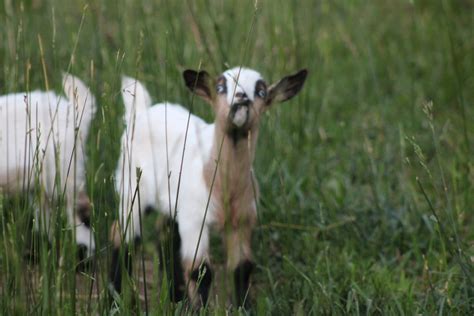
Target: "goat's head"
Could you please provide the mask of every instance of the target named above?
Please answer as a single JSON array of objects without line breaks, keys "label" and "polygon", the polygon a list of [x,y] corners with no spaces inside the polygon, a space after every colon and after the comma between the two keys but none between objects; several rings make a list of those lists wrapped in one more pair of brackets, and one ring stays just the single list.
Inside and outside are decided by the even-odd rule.
[{"label": "goat's head", "polygon": [[216,121],[224,128],[226,132],[237,132],[244,135],[255,126],[258,126],[261,114],[270,107],[273,102],[282,102],[288,100],[297,94],[302,88],[307,76],[307,70],[302,70],[295,74],[283,78],[276,83],[268,86],[259,73],[253,70],[239,67],[235,67],[226,71],[217,78],[213,80],[206,71],[200,71],[188,70],[184,71],[183,76],[187,87],[196,94],[212,105],[216,115]]}]

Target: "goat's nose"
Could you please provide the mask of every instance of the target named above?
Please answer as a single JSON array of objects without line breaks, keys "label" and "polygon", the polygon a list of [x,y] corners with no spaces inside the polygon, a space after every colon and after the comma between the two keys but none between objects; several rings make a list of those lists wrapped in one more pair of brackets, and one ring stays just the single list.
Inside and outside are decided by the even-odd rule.
[{"label": "goat's nose", "polygon": [[239,105],[249,105],[250,101],[246,93],[242,92],[239,92],[235,94],[235,97],[234,104]]},{"label": "goat's nose", "polygon": [[245,94],[247,93],[241,92],[237,92],[235,95],[236,98],[239,99],[248,99],[247,95]]}]

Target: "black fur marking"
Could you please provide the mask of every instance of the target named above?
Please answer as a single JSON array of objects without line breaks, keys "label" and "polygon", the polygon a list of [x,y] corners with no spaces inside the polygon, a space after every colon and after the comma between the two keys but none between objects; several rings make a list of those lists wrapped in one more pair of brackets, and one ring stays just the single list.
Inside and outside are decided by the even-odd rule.
[{"label": "black fur marking", "polygon": [[274,101],[283,102],[290,99],[296,95],[302,88],[307,77],[308,71],[304,69],[298,72],[298,73],[282,78],[277,84],[273,85],[268,94],[269,94],[266,101],[267,105],[269,105]]},{"label": "black fur marking", "polygon": [[121,255],[120,248],[113,248],[111,262],[109,273],[109,279],[112,283],[114,288],[117,293],[121,293],[122,279],[122,263],[125,264],[124,268],[130,276],[132,272],[132,257],[128,248],[129,247],[125,245],[123,248],[126,252],[122,261]]},{"label": "black fur marking", "polygon": [[238,100],[248,100],[248,97],[246,93],[244,92],[238,92],[235,94],[235,98]]},{"label": "black fur marking", "polygon": [[179,227],[177,222],[171,219],[169,219],[164,227],[162,227],[164,236],[163,240],[161,240],[162,244],[157,245],[160,261],[163,265],[162,267],[166,269],[167,277],[171,278],[170,297],[173,302],[177,302],[183,299],[185,286],[184,273],[181,262],[180,250],[181,244],[181,239],[179,233]]},{"label": "black fur marking", "polygon": [[289,84],[288,85],[285,90],[285,100],[287,100],[291,98],[297,94],[302,88],[307,76],[307,70],[301,70],[301,71],[297,73],[294,75],[288,77]]},{"label": "black fur marking", "polygon": [[236,300],[237,306],[243,306],[245,300],[245,305],[244,307],[248,308],[249,304],[248,294],[249,286],[250,275],[254,267],[254,265],[251,261],[247,260],[242,262],[238,265],[234,271],[234,280]]},{"label": "black fur marking", "polygon": [[[254,96],[256,99],[257,97],[265,99],[267,94],[267,87],[266,83],[262,80],[259,80],[256,82]],[[263,91],[263,95],[262,93]]]},{"label": "black fur marking", "polygon": [[186,86],[192,91],[203,97],[211,98],[212,94],[208,86],[209,76],[207,72],[202,70],[198,72],[193,70],[185,70],[183,73],[183,77],[185,81]]},{"label": "black fur marking", "polygon": [[88,248],[86,245],[80,244],[76,246],[77,252],[78,264],[76,268],[76,271],[80,272],[91,271],[93,266],[93,258],[89,258],[87,254],[88,252]]},{"label": "black fur marking", "polygon": [[76,212],[79,219],[86,227],[90,228],[90,206],[88,205],[80,205],[77,209],[77,211]]},{"label": "black fur marking", "polygon": [[227,92],[227,87],[226,80],[225,76],[220,76],[217,80],[216,88],[216,92],[219,94],[226,94]]},{"label": "black fur marking", "polygon": [[[238,145],[237,144],[240,140],[247,139],[248,135],[247,123],[245,123],[242,127],[238,128],[239,127],[234,126],[232,122],[230,122],[230,126],[227,130],[227,133],[232,140],[234,145]],[[249,101],[247,100],[245,101],[240,103],[236,103],[232,105],[229,115],[229,120],[231,121],[237,111],[242,107],[246,107],[248,112],[249,110]]]},{"label": "black fur marking", "polygon": [[236,128],[234,128],[229,130],[228,134],[231,138],[234,145],[234,146],[237,145],[238,142],[244,139],[247,139],[248,135],[248,132],[249,131]]},{"label": "black fur marking", "polygon": [[154,212],[155,210],[155,208],[151,206],[146,206],[145,209],[145,215],[148,215]]},{"label": "black fur marking", "polygon": [[197,283],[198,287],[198,293],[202,301],[202,303],[204,306],[207,302],[209,295],[210,288],[212,280],[212,271],[210,267],[207,263],[203,263],[199,268],[193,270],[191,274],[191,279]]}]

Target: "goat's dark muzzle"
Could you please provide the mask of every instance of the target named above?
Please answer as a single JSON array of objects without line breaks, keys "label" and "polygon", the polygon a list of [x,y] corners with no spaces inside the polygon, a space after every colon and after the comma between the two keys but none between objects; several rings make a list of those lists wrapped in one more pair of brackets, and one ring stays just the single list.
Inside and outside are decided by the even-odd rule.
[{"label": "goat's dark muzzle", "polygon": [[237,101],[232,104],[231,109],[233,110],[235,109],[236,111],[239,107],[243,106],[247,106],[247,108],[250,104],[250,100],[248,99],[242,99]]}]

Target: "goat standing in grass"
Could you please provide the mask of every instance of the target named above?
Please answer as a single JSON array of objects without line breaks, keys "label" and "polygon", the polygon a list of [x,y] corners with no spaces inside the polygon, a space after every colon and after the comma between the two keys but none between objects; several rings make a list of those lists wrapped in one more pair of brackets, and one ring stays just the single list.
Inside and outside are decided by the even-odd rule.
[{"label": "goat standing in grass", "polygon": [[[206,304],[212,278],[212,271],[209,260],[209,229],[213,226],[222,232],[227,254],[227,268],[233,271],[237,306],[244,305],[249,288],[249,279],[253,266],[251,247],[251,233],[256,221],[256,205],[258,198],[258,190],[252,169],[262,113],[269,109],[272,103],[286,101],[297,94],[305,82],[307,71],[303,70],[293,75],[285,77],[269,88],[259,73],[253,70],[238,67],[226,71],[214,81],[205,71],[186,70],[183,75],[186,86],[211,105],[215,113],[215,124],[208,124],[179,105],[164,103],[151,107],[151,99],[143,85],[134,79],[124,77],[122,83],[122,92],[126,110],[125,118],[127,127],[122,139],[122,148],[116,176],[116,188],[120,195],[119,221],[113,224],[110,237],[114,247],[110,278],[115,289],[120,293],[122,262],[131,274],[131,260],[128,248],[124,247],[125,255],[122,261],[119,255],[122,240],[128,243],[140,237],[140,213],[151,207],[155,207],[170,218],[172,224],[174,265],[171,275],[174,281],[171,291],[172,300],[181,300],[187,288],[187,294],[194,306]],[[136,175],[138,169],[142,171],[139,182]]]},{"label": "goat standing in grass", "polygon": [[94,251],[95,245],[89,224],[90,210],[90,202],[85,190],[85,160],[84,145],[95,109],[95,100],[90,91],[78,78],[65,74],[63,78],[63,88],[67,98],[57,95],[53,92],[36,91],[25,93],[15,93],[0,97],[0,188],[8,194],[40,192],[40,201],[34,201],[36,210],[35,228],[47,231],[50,238],[52,233],[50,220],[51,210],[58,206],[57,201],[64,201],[69,223],[75,228],[76,242],[86,256]]}]

